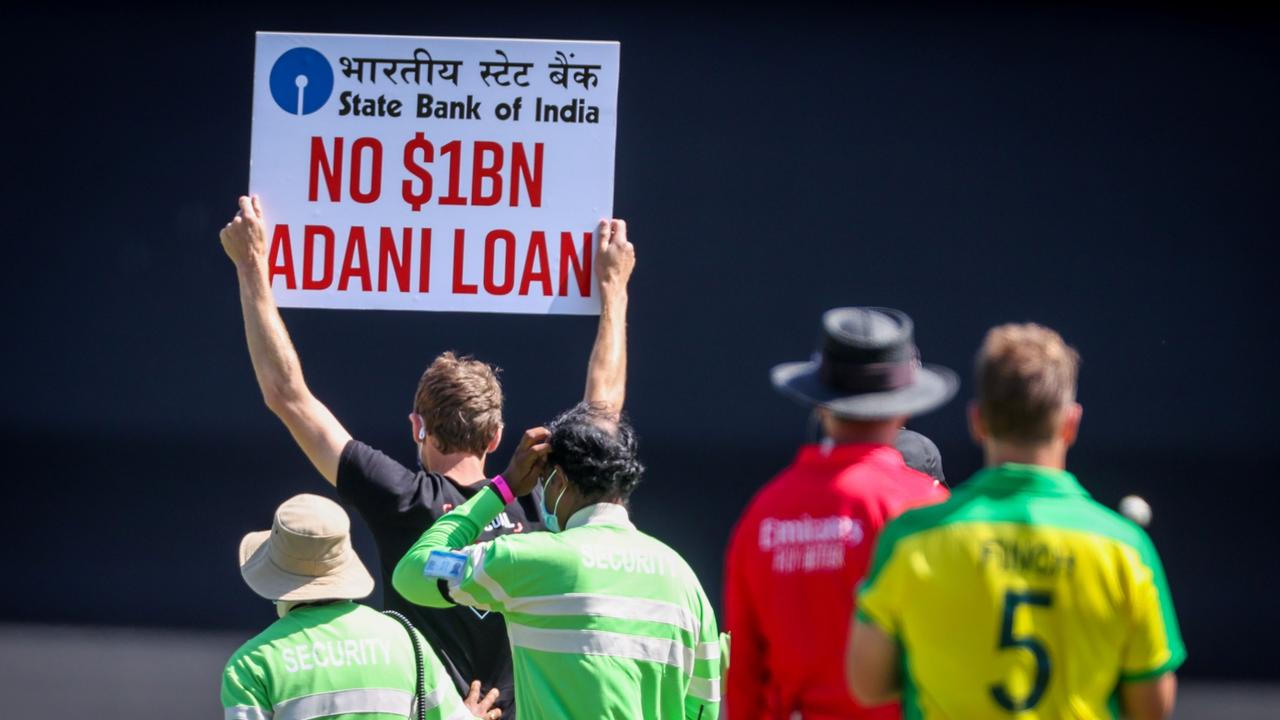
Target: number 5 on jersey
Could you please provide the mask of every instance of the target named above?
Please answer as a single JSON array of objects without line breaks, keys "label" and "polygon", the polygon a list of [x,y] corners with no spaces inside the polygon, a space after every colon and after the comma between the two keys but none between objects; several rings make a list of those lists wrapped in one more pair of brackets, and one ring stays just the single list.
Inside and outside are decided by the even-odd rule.
[{"label": "number 5 on jersey", "polygon": [[999,706],[1008,712],[1013,713],[1025,711],[1033,707],[1041,700],[1049,681],[1051,670],[1051,659],[1041,640],[1033,636],[1014,636],[1014,622],[1018,607],[1022,604],[1047,608],[1052,606],[1052,595],[1047,592],[1023,591],[1007,591],[1004,599],[1002,624],[997,648],[1004,649],[1023,648],[1031,653],[1036,663],[1036,670],[1032,688],[1028,695],[1020,700],[1012,698],[1003,683],[990,686],[991,696]]}]

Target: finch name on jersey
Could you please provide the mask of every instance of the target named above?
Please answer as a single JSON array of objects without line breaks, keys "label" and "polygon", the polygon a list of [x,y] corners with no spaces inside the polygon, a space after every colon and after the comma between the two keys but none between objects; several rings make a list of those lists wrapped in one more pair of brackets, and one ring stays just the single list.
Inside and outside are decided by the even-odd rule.
[{"label": "finch name on jersey", "polygon": [[1066,547],[1045,542],[1029,542],[1014,538],[995,538],[983,542],[979,560],[980,565],[993,564],[1004,572],[1019,575],[1036,575],[1044,577],[1054,577],[1060,574],[1073,576],[1076,566],[1076,559],[1074,553]]}]

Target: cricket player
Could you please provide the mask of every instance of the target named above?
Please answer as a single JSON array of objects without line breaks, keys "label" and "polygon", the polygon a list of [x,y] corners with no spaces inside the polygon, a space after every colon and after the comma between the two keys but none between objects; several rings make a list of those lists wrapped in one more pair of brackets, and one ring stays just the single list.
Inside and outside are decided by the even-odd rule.
[{"label": "cricket player", "polygon": [[1054,330],[1032,324],[997,326],[988,333],[976,359],[976,400],[968,412],[972,435],[983,446],[986,466],[942,504],[910,511],[888,525],[878,541],[871,569],[859,593],[847,664],[848,680],[853,693],[867,704],[901,699],[905,717],[984,719],[1082,718],[1167,718],[1172,712],[1176,691],[1174,672],[1186,656],[1160,559],[1144,530],[1094,500],[1065,468],[1067,451],[1076,438],[1083,410],[1075,399],[1079,358]]}]

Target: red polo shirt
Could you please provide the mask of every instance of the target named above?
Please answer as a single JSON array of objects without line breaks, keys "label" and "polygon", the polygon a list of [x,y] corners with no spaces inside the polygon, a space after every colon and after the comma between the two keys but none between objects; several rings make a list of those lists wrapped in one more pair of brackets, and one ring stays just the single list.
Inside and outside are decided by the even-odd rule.
[{"label": "red polo shirt", "polygon": [[805,720],[829,718],[900,718],[897,704],[867,710],[856,703],[847,689],[844,669],[846,641],[854,607],[855,586],[867,572],[876,537],[888,521],[910,508],[943,501],[949,494],[928,476],[907,467],[897,449],[887,445],[855,444],[824,448],[820,445],[803,446],[793,463],[756,494],[733,531],[726,562],[726,627],[733,634],[727,693],[728,716],[733,720],[760,718],[789,718],[798,710]]}]

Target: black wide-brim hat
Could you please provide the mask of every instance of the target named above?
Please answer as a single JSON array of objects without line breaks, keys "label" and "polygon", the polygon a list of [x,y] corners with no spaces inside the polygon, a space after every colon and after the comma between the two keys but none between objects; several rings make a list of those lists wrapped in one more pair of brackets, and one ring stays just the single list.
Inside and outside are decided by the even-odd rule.
[{"label": "black wide-brim hat", "polygon": [[813,360],[780,364],[771,370],[772,384],[782,393],[802,403],[827,408],[841,419],[874,420],[923,414],[943,405],[957,393],[959,382],[955,372],[941,366],[921,363],[913,338],[913,323],[904,312],[886,308],[849,307],[832,309],[824,313],[822,343]]}]

